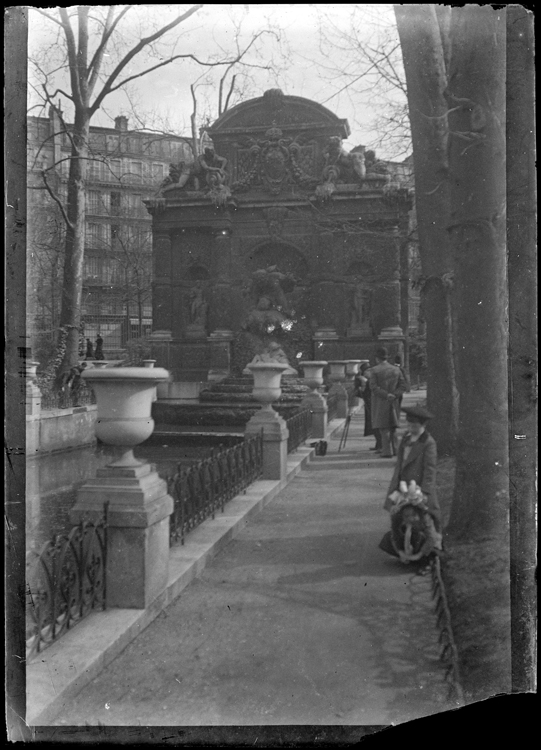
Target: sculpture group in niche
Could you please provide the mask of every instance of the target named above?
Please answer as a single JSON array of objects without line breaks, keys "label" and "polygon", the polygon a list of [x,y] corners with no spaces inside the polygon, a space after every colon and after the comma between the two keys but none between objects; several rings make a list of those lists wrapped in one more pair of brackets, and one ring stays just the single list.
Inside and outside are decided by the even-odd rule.
[{"label": "sculpture group in niche", "polygon": [[195,286],[190,293],[190,321],[191,325],[196,327],[205,328],[207,319],[208,307],[208,303],[204,300],[203,291],[200,285]]},{"label": "sculpture group in niche", "polygon": [[[289,364],[285,354],[271,337],[278,333],[287,333],[291,325],[291,317],[294,313],[288,301],[286,294],[293,290],[298,280],[291,274],[281,272],[275,264],[264,269],[258,269],[252,273],[250,284],[248,291],[250,299],[251,307],[242,326],[249,338],[253,347],[257,354],[250,364],[260,361],[278,361]],[[291,368],[283,374],[296,374],[295,369]],[[244,371],[249,374],[249,369]]]},{"label": "sculpture group in niche", "polygon": [[275,341],[271,341],[260,354],[256,354],[250,363],[243,369],[243,374],[251,375],[250,365],[262,363],[277,363],[287,365],[287,369],[282,372],[282,375],[290,375],[297,376],[299,372],[290,366],[287,356],[279,344]]},{"label": "sculpture group in niche", "polygon": [[350,328],[355,329],[367,329],[370,327],[371,307],[371,290],[367,288],[361,283],[356,283],[352,297],[351,308]]}]

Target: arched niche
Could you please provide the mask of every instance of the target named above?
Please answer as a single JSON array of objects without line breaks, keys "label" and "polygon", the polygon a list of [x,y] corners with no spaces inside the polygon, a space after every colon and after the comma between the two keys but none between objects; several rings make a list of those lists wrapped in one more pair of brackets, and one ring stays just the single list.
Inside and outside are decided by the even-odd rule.
[{"label": "arched niche", "polygon": [[248,254],[246,259],[250,270],[251,271],[276,265],[281,272],[286,273],[290,273],[301,279],[306,278],[309,270],[307,261],[302,253],[291,244],[282,242],[270,241],[262,244],[252,249]]},{"label": "arched niche", "polygon": [[186,276],[187,280],[192,281],[204,281],[209,279],[210,275],[208,270],[205,266],[201,265],[194,264],[188,268]]},{"label": "arched niche", "polygon": [[374,270],[370,263],[358,260],[351,262],[346,271],[346,276],[350,279],[357,279],[369,282],[374,278]]}]

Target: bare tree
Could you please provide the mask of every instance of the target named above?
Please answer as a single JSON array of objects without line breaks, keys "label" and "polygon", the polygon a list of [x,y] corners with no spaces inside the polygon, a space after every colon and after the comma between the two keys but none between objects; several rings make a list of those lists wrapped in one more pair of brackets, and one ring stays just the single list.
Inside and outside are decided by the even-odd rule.
[{"label": "bare tree", "polygon": [[457,325],[457,356],[460,394],[457,475],[450,530],[467,538],[508,533],[507,523],[509,494],[507,356],[508,350],[506,218],[506,143],[505,120],[506,92],[506,9],[470,5],[453,11],[450,33],[452,46],[448,88],[446,93],[449,109],[450,232],[454,260]]},{"label": "bare tree", "polygon": [[[454,331],[459,399],[456,463],[457,477],[449,530],[463,540],[506,533],[508,498],[507,373],[507,306],[505,229],[505,11],[476,5],[458,9],[430,6],[395,6],[406,71],[413,139],[418,222],[423,270],[432,270],[425,283],[427,330],[429,377],[435,375],[433,352],[439,350],[440,361],[449,363],[438,371],[443,386],[453,362],[448,343],[452,340],[450,307],[451,297],[456,318]],[[448,416],[454,412],[443,387],[434,411]],[[432,295],[426,292],[427,283],[434,289]]]},{"label": "bare tree", "polygon": [[334,23],[332,11],[320,10],[320,50],[324,59],[317,62],[322,76],[335,91],[321,102],[337,104],[339,97],[347,96],[353,103],[360,115],[365,113],[366,102],[370,102],[371,108],[377,112],[371,123],[371,129],[378,134],[375,140],[364,145],[371,149],[384,150],[393,154],[394,159],[411,152],[411,139],[406,84],[399,41],[396,28],[392,18],[382,18],[381,7],[352,4],[348,25],[339,27]]},{"label": "bare tree", "polygon": [[[88,162],[104,156],[93,155],[89,140],[90,124],[93,116],[102,108],[107,97],[120,90],[132,97],[134,81],[177,61],[190,61],[209,70],[220,68],[218,107],[225,111],[239,85],[239,79],[235,75],[236,66],[241,65],[245,72],[251,67],[271,68],[271,63],[249,58],[265,35],[276,33],[266,30],[256,32],[245,42],[237,25],[233,43],[222,49],[211,40],[210,51],[205,59],[192,52],[178,50],[184,39],[176,30],[204,6],[199,4],[191,6],[163,6],[166,15],[173,10],[175,15],[168,23],[160,25],[154,12],[147,13],[148,6],[77,6],[52,10],[33,9],[57,30],[56,44],[51,45],[32,61],[40,82],[39,91],[42,101],[57,113],[62,131],[70,139],[70,150],[67,204],[57,195],[48,168],[41,171],[44,185],[57,205],[66,225],[63,289],[60,326],[68,330],[68,341],[58,375],[73,365],[77,357],[77,344],[81,310],[85,223],[84,195]],[[59,102],[67,99],[73,111],[73,126],[65,124]],[[125,25],[130,16],[137,20],[137,28]],[[192,149],[196,155],[199,146],[192,136]]]},{"label": "bare tree", "polygon": [[[89,152],[89,132],[92,118],[102,105],[107,96],[130,82],[180,58],[188,57],[195,59],[193,54],[172,54],[154,64],[149,64],[138,72],[131,73],[133,60],[145,50],[150,57],[156,54],[155,43],[184,22],[200,9],[202,5],[194,5],[179,14],[170,22],[145,34],[128,50],[123,49],[121,23],[134,6],[127,6],[58,8],[54,11],[35,10],[58,27],[62,50],[61,66],[69,72],[68,91],[61,88],[51,91],[49,87],[49,78],[54,71],[40,68],[42,75],[42,93],[44,100],[62,116],[55,102],[59,95],[70,101],[74,111],[73,127],[63,127],[71,142],[71,155],[69,167],[67,206],[57,196],[48,180],[46,171],[42,172],[45,185],[60,211],[66,224],[66,233],[60,326],[68,330],[66,349],[58,373],[58,378],[77,362],[81,310],[85,230],[85,182]],[[106,55],[115,58],[112,66],[105,65]]]},{"label": "bare tree", "polygon": [[448,142],[447,103],[444,95],[447,87],[449,58],[446,31],[450,7],[430,5],[399,5],[395,9],[407,84],[408,106],[412,132],[417,224],[423,279],[420,285],[426,326],[427,348],[427,388],[428,406],[436,415],[431,428],[437,441],[440,454],[453,452],[457,426],[458,403],[453,354],[453,335],[451,299],[453,266],[448,228],[450,212],[447,146]]}]

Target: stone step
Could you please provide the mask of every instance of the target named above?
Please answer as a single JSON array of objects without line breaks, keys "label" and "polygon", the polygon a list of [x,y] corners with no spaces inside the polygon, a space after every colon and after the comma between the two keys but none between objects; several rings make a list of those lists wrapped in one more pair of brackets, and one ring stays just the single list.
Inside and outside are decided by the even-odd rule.
[{"label": "stone step", "polygon": [[[248,385],[234,384],[228,384],[219,383],[206,387],[200,391],[200,395],[207,393],[234,394],[251,394],[253,389],[253,384]],[[283,393],[292,393],[302,395],[309,391],[308,387],[304,385],[289,384],[281,387]]]},{"label": "stone step", "polygon": [[[237,393],[233,392],[226,393],[214,391],[201,391],[199,398],[200,403],[229,403],[233,404],[252,403],[258,403],[250,392]],[[293,402],[299,404],[305,394],[303,391],[302,393],[283,393],[277,403]]]}]

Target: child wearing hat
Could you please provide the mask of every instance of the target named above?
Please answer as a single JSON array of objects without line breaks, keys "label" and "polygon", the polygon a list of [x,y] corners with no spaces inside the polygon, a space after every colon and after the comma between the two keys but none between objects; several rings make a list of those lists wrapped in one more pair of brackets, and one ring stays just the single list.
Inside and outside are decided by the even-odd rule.
[{"label": "child wearing hat", "polygon": [[422,491],[428,511],[434,519],[437,529],[441,527],[441,515],[437,496],[436,479],[437,457],[437,448],[435,440],[426,429],[426,424],[433,416],[426,408],[419,404],[411,407],[405,407],[401,410],[406,414],[407,430],[398,448],[397,461],[384,506],[389,512],[394,504],[390,495],[399,490],[401,482],[405,482],[408,487],[413,480]]}]

